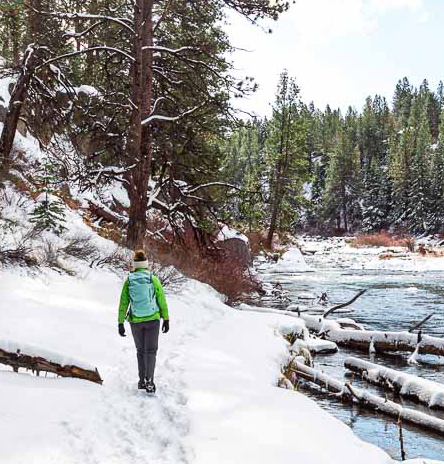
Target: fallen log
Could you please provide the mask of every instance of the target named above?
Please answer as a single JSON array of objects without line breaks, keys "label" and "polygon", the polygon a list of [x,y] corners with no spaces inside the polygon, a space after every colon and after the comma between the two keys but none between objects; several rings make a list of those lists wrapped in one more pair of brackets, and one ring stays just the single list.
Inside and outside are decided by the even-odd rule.
[{"label": "fallen log", "polygon": [[[6,341],[0,341],[0,364],[8,365],[13,368],[14,372],[18,372],[19,368],[30,370],[38,375],[41,371],[55,374],[61,377],[68,377],[81,379],[90,381],[95,383],[102,384],[103,382],[97,369],[88,366],[76,365],[69,359],[65,358],[67,362],[63,362],[64,357],[55,353],[51,354],[48,350],[40,350],[37,348],[25,345],[22,350],[17,343]],[[41,351],[46,357],[37,355]],[[53,360],[46,359],[51,356]]]},{"label": "fallen log", "polygon": [[346,368],[358,374],[364,379],[371,383],[390,390],[401,396],[418,402],[427,406],[432,409],[444,409],[444,385],[408,374],[399,372],[393,369],[388,368],[366,361],[351,357],[345,360],[344,364]]},{"label": "fallen log", "polygon": [[[401,419],[406,422],[416,425],[424,429],[430,430],[444,434],[444,420],[429,415],[425,413],[402,407],[401,405],[394,402],[377,396],[343,382],[328,375],[322,372],[307,366],[293,359],[286,370],[294,373],[296,379],[300,377],[321,387],[328,391],[333,393],[339,398],[344,401],[364,407],[391,417],[397,420]],[[295,382],[290,379],[288,380],[294,384]]]},{"label": "fallen log", "polygon": [[371,346],[374,348],[375,352],[414,352],[418,348],[418,354],[431,354],[439,356],[444,356],[444,339],[425,335],[419,335],[407,332],[389,332],[358,330],[342,329],[340,322],[333,320],[326,320],[322,317],[310,315],[301,314],[301,317],[304,321],[308,329],[316,332],[325,339],[332,341],[343,347],[365,351],[369,351]]}]

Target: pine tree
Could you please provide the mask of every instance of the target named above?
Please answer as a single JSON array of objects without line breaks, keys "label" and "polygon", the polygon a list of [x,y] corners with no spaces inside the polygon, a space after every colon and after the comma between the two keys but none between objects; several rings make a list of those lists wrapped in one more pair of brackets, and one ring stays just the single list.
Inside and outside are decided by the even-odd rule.
[{"label": "pine tree", "polygon": [[430,158],[431,138],[427,108],[427,104],[425,104],[423,110],[417,130],[416,143],[412,165],[412,179],[410,193],[410,227],[413,232],[420,233],[425,233],[428,229],[427,219],[429,215],[429,166]]},{"label": "pine tree", "polygon": [[353,227],[352,224],[358,222],[362,213],[359,202],[361,191],[360,164],[360,154],[357,145],[357,113],[351,108],[349,108],[341,129],[338,134],[338,141],[331,160],[327,175],[327,180],[324,200],[325,216],[331,220],[335,220],[337,229],[342,229],[346,232]]},{"label": "pine tree", "polygon": [[296,84],[295,80],[289,77],[285,70],[280,77],[275,102],[273,108],[273,116],[269,123],[269,136],[267,142],[267,163],[270,169],[269,179],[270,199],[270,217],[267,238],[267,245],[271,248],[275,231],[288,229],[294,221],[301,198],[303,184],[308,177],[307,150],[306,146],[307,138],[307,129],[306,122],[302,115],[302,106],[299,96],[300,91]]},{"label": "pine tree", "polygon": [[363,230],[367,232],[380,230],[389,226],[388,218],[391,212],[391,183],[387,174],[388,168],[388,142],[393,131],[388,105],[384,98],[377,95],[374,99],[368,98],[362,115],[359,122],[359,144],[361,156],[361,162],[363,189],[362,200]]},{"label": "pine tree", "polygon": [[38,191],[37,204],[30,216],[30,222],[34,223],[38,229],[51,231],[59,235],[67,229],[64,224],[66,223],[65,210],[63,203],[58,197],[54,195],[55,191],[54,186],[56,182],[56,167],[49,160],[45,160],[42,165],[35,179],[36,182],[40,187]]},{"label": "pine tree", "polygon": [[406,76],[401,80],[399,80],[396,86],[395,93],[393,101],[393,113],[399,129],[405,128],[408,124],[410,113],[413,95],[413,89],[408,80]]},{"label": "pine tree", "polygon": [[431,172],[430,193],[430,212],[428,220],[430,232],[442,232],[444,225],[444,118],[442,118],[439,130],[439,136],[437,145],[433,153]]}]

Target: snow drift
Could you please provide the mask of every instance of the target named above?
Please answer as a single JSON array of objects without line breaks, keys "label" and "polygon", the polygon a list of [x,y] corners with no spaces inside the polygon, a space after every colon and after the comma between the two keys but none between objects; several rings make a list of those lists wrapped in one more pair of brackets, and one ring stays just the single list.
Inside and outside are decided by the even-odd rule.
[{"label": "snow drift", "polygon": [[315,271],[309,266],[308,266],[301,252],[298,248],[292,248],[285,253],[284,253],[281,259],[274,265],[270,266],[269,271],[276,273],[289,273],[304,272],[308,272]]}]

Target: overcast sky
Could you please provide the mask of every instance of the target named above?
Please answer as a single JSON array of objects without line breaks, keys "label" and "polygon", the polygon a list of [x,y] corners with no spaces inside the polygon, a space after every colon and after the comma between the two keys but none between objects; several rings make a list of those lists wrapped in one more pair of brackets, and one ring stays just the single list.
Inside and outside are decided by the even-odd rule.
[{"label": "overcast sky", "polygon": [[260,87],[258,92],[237,106],[263,116],[269,114],[279,74],[285,68],[296,78],[304,101],[308,102],[313,100],[318,107],[324,108],[327,103],[334,107],[345,109],[351,105],[361,110],[366,97],[377,93],[387,97],[391,103],[395,85],[400,78],[407,76],[412,84],[419,85],[425,77],[434,90],[440,79],[444,79],[444,61],[442,52],[444,47],[444,0],[298,0],[278,22],[273,22],[273,34],[269,35],[238,17],[230,18],[231,24],[227,29],[234,45],[250,51],[237,51],[233,57],[235,67],[247,75],[253,76]]}]

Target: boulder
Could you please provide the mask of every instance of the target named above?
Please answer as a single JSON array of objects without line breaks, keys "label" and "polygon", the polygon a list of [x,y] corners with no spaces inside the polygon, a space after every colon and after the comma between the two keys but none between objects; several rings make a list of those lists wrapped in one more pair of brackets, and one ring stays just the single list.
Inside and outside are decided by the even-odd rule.
[{"label": "boulder", "polygon": [[252,256],[250,248],[248,243],[243,240],[235,238],[231,238],[225,240],[218,243],[218,247],[227,252],[229,256],[233,256],[240,262],[243,267],[247,268],[252,265]]}]

